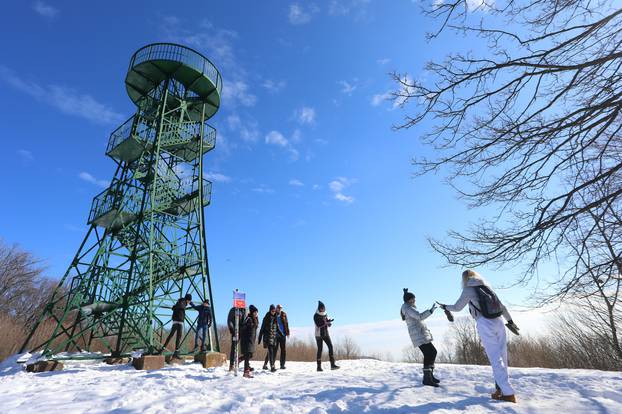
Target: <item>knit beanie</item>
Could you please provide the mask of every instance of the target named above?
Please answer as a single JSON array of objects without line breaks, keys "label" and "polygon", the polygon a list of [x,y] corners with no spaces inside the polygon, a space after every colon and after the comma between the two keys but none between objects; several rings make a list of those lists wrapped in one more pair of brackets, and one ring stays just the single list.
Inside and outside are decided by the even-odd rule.
[{"label": "knit beanie", "polygon": [[403,300],[404,302],[408,302],[411,299],[415,298],[415,295],[411,292],[408,291],[408,288],[404,288],[403,291]]},{"label": "knit beanie", "polygon": [[325,308],[325,306],[323,302],[318,300],[318,310],[322,308],[326,309]]},{"label": "knit beanie", "polygon": [[192,298],[191,294],[186,294],[184,298],[186,300],[191,301],[192,299]]},{"label": "knit beanie", "polygon": [[269,308],[269,311],[276,310],[276,308],[274,304],[271,304]]},{"label": "knit beanie", "polygon": [[255,307],[255,306],[251,304],[249,307],[249,313],[253,313],[254,312],[259,310]]}]

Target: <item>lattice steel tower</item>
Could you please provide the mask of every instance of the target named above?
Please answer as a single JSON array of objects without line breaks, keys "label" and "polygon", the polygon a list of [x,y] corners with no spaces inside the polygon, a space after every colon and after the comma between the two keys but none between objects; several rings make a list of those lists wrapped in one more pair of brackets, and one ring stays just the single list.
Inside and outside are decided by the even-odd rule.
[{"label": "lattice steel tower", "polygon": [[[204,207],[210,203],[211,183],[204,178],[203,155],[215,147],[216,130],[205,122],[219,109],[222,78],[215,66],[206,58],[194,50],[179,45],[159,43],[143,47],[132,56],[125,82],[129,97],[137,106],[137,112],[111,134],[106,153],[118,166],[109,187],[94,197],[88,219],[89,230],[49,304],[22,349],[43,349],[47,355],[76,350],[104,350],[115,356],[125,355],[133,349],[143,348],[147,353],[155,353],[161,348],[166,328],[170,330],[171,306],[188,292],[198,305],[206,297],[213,306],[204,229]],[[188,352],[188,336],[194,336],[196,313],[189,309],[186,313],[186,329],[181,353]],[[218,350],[218,339],[214,322],[211,333],[211,349]],[[34,343],[43,334],[46,340]]]}]

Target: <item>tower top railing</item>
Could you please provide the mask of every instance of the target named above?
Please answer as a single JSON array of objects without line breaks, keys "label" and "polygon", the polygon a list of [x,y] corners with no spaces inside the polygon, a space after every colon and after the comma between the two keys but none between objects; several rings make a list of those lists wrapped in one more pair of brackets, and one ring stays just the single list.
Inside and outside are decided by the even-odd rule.
[{"label": "tower top railing", "polygon": [[215,86],[219,94],[222,92],[222,78],[220,73],[212,62],[207,58],[198,52],[190,48],[176,44],[170,43],[153,43],[142,48],[135,52],[130,61],[129,70],[145,62],[152,60],[168,60],[182,63],[196,70],[210,79]]}]

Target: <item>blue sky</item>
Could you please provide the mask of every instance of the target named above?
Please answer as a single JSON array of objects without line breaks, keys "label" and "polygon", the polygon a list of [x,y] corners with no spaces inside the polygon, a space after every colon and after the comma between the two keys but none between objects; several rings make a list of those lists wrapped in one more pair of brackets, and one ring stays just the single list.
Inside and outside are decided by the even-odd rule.
[{"label": "blue sky", "polygon": [[[459,295],[459,268],[442,268],[442,259],[431,251],[424,237],[441,236],[450,228],[460,229],[486,211],[469,211],[442,182],[442,175],[412,179],[411,157],[430,151],[416,141],[425,124],[407,131],[395,132],[390,129],[406,112],[385,99],[395,86],[387,74],[395,70],[419,77],[426,61],[443,56],[459,44],[454,36],[444,36],[430,44],[425,41],[425,33],[435,28],[434,22],[422,16],[419,2],[366,0],[302,2],[280,1],[244,2],[240,1],[187,3],[152,1],[121,2],[5,1],[0,21],[0,130],[4,147],[0,154],[0,170],[5,178],[0,213],[0,238],[31,251],[45,263],[50,277],[61,277],[83,238],[92,197],[104,189],[114,172],[114,163],[104,155],[109,134],[135,111],[122,83],[133,51],[151,42],[170,41],[188,45],[209,57],[222,72],[225,84],[221,109],[210,122],[218,130],[217,147],[204,158],[213,183],[212,205],[206,209],[206,231],[217,318],[221,321],[230,305],[233,287],[247,292],[249,301],[263,310],[271,303],[283,303],[294,326],[309,326],[318,299],[322,299],[339,324],[357,324],[395,319],[402,301],[401,288],[409,286],[424,307],[436,300],[449,302]],[[487,272],[494,285],[508,284],[519,274]],[[503,293],[514,303],[522,303],[524,295],[517,287]]]}]

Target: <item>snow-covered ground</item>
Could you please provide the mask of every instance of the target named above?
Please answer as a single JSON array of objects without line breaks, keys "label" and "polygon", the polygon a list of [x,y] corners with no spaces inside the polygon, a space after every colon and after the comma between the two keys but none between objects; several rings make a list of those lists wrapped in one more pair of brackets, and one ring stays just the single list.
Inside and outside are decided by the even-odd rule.
[{"label": "snow-covered ground", "polygon": [[[168,366],[158,371],[137,371],[129,365],[111,366],[98,362],[66,362],[64,371],[33,374],[23,372],[14,357],[0,364],[0,413],[174,413],[317,413],[478,413],[497,412],[520,413],[622,413],[622,373],[583,370],[511,369],[511,380],[517,392],[518,404],[493,401],[488,397],[492,390],[490,366],[438,365],[436,371],[444,386],[437,389],[421,386],[420,364],[391,363],[372,360],[341,361],[342,370],[316,373],[314,363],[289,362],[286,369],[273,374],[259,369],[252,380],[228,373],[226,367],[205,370],[200,365],[189,363],[183,366]],[[254,362],[254,367],[261,367],[261,362]]]}]

